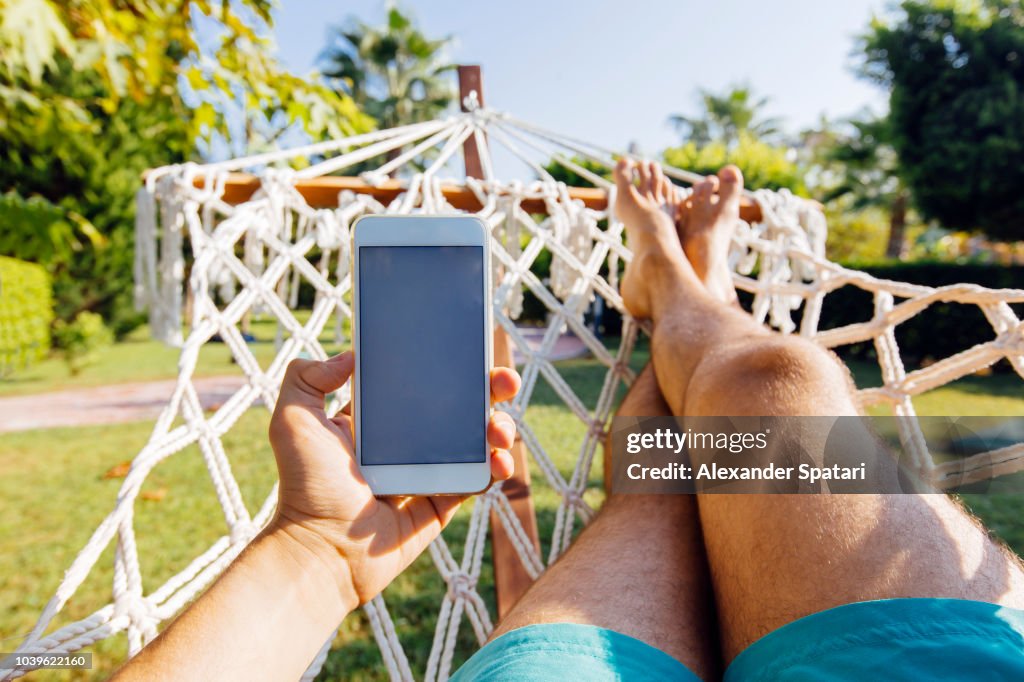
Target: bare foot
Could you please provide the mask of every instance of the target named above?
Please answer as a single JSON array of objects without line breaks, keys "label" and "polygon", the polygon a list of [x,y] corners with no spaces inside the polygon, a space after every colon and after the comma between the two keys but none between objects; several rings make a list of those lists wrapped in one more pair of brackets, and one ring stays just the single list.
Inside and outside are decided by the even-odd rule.
[{"label": "bare foot", "polygon": [[737,301],[737,297],[727,259],[732,237],[738,220],[743,186],[742,174],[737,167],[730,165],[721,169],[717,176],[710,176],[694,186],[692,195],[685,201],[676,201],[676,221],[679,237],[688,261],[711,295],[718,300],[731,304]]},{"label": "bare foot", "polygon": [[[656,303],[654,293],[678,295],[680,291],[667,291],[662,282],[672,281],[672,288],[692,285],[701,289],[700,281],[686,259],[672,218],[664,207],[674,205],[674,189],[663,175],[659,165],[649,162],[636,163],[622,158],[617,164],[614,173],[617,189],[615,205],[615,212],[625,225],[628,243],[633,255],[632,261],[627,265],[621,284],[621,292],[626,309],[637,319],[652,318]],[[634,184],[634,170],[639,182]]]}]

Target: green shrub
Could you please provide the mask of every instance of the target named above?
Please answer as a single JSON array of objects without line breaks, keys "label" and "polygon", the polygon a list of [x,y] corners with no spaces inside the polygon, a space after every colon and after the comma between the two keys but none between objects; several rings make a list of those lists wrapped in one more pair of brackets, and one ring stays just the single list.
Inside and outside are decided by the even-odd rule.
[{"label": "green shrub", "polygon": [[[907,370],[920,367],[994,338],[994,332],[978,306],[953,303],[937,303],[895,328],[896,337]],[[846,267],[865,272],[879,278],[938,287],[951,284],[972,283],[992,289],[1024,289],[1024,266],[919,262],[867,263],[845,263]],[[826,297],[819,322],[819,329],[824,330],[870,320],[873,313],[873,295],[851,285],[831,293]],[[834,350],[845,360],[876,361],[876,350],[870,341],[840,347]],[[605,311],[601,324],[604,334],[614,337],[620,333],[621,319],[617,311],[609,307]],[[543,319],[543,306],[537,301],[533,309],[524,304],[524,319]],[[752,296],[742,291],[738,295],[744,308],[749,310]],[[1013,372],[1008,362],[1000,362],[992,368],[997,372]],[[1012,304],[1018,318],[1024,317],[1024,304]],[[796,311],[792,317],[799,326],[801,311]]]},{"label": "green shrub", "polygon": [[104,324],[102,316],[94,312],[84,311],[78,314],[70,324],[60,319],[54,324],[54,334],[57,344],[61,347],[63,356],[72,374],[77,375],[85,367],[94,362],[97,351],[113,342],[113,334]]},{"label": "green shrub", "polygon": [[50,349],[50,324],[53,318],[53,308],[50,278],[44,269],[38,265],[0,256],[0,376],[6,375],[45,356]]},{"label": "green shrub", "polygon": [[703,175],[716,174],[719,169],[728,164],[735,164],[743,173],[745,186],[750,189],[768,188],[774,190],[786,188],[797,194],[805,194],[806,190],[801,171],[790,158],[786,148],[773,146],[745,132],[740,134],[738,141],[733,147],[721,142],[715,142],[699,147],[692,142],[673,148],[666,149],[663,154],[665,162],[678,168],[684,168]]},{"label": "green shrub", "polygon": [[884,259],[890,230],[889,218],[887,212],[877,207],[872,207],[857,211],[848,210],[847,206],[837,206],[835,201],[832,205],[827,205],[825,211],[828,227],[826,246],[826,254],[830,260],[842,262],[846,261],[877,262]]}]

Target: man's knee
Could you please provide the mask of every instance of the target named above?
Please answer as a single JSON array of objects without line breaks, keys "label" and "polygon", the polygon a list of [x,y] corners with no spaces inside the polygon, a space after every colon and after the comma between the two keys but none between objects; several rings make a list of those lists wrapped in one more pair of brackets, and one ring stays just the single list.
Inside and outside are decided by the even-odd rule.
[{"label": "man's knee", "polygon": [[695,370],[686,399],[687,413],[711,415],[713,411],[721,415],[768,414],[841,414],[854,413],[849,373],[837,358],[819,346],[801,337],[775,335],[739,341],[724,346],[706,357]]},{"label": "man's knee", "polygon": [[801,337],[779,335],[751,344],[737,353],[736,364],[738,369],[754,380],[763,384],[806,385],[838,385],[846,388],[846,370],[834,356],[816,344]]}]

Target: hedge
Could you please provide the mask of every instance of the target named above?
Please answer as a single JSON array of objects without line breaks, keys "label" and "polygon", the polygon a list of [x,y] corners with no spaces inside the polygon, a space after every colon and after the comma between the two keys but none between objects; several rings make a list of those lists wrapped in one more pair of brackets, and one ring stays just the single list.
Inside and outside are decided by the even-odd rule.
[{"label": "hedge", "polygon": [[[953,303],[937,303],[896,327],[896,337],[904,362],[910,369],[943,358],[994,338],[994,332],[978,306]],[[872,264],[846,264],[852,269],[860,270],[879,278],[937,287],[950,284],[973,283],[991,289],[1013,288],[1024,289],[1024,265],[1005,266],[985,264],[962,264],[928,261],[923,262]],[[826,296],[818,328],[823,330],[870,319],[873,312],[873,295],[849,285]],[[860,343],[836,349],[844,359],[875,359],[875,351],[872,343]],[[1024,314],[1024,305],[1014,304],[1013,309],[1019,318]],[[994,368],[998,371],[1010,371],[1009,363],[1001,362]]]},{"label": "hedge", "polygon": [[[950,303],[936,304],[896,328],[896,335],[904,362],[908,369],[916,368],[994,338],[994,333],[978,306]],[[973,283],[992,289],[1009,288],[1024,289],[1024,266],[1005,266],[982,264],[960,264],[941,262],[893,262],[880,264],[846,263],[847,267],[865,272],[879,278],[933,286],[962,283]],[[823,330],[869,320],[873,313],[873,298],[871,293],[851,286],[847,286],[827,295],[818,327]],[[835,351],[845,360],[875,360],[875,350],[871,342],[840,347]],[[606,337],[620,334],[621,321],[615,309],[606,308],[598,327]],[[545,319],[546,308],[527,292],[523,318],[528,321]],[[532,269],[542,277],[546,277],[550,258],[539,258]],[[740,291],[741,302],[749,310],[750,296]],[[1002,362],[995,367],[996,371],[1012,371],[1007,362]],[[1024,317],[1024,305],[1012,305],[1018,317]],[[793,319],[799,324],[800,311],[796,311]]]},{"label": "hedge", "polygon": [[[994,338],[994,333],[978,306],[942,302],[932,306],[896,328],[896,335],[904,362],[909,370]],[[912,262],[862,263],[843,263],[846,267],[868,273],[878,278],[934,286],[963,283],[974,283],[990,289],[1024,289],[1024,265],[1005,266],[976,263],[964,264],[944,262],[918,261]],[[823,330],[869,320],[873,313],[873,295],[850,285],[827,295],[818,327]],[[605,306],[599,320],[594,321],[588,310],[586,322],[594,325],[600,334],[607,337],[617,337],[621,332],[621,318],[615,309]],[[525,293],[520,323],[539,324],[545,321],[549,311],[528,289]],[[845,360],[875,360],[875,350],[871,342],[839,347],[835,351]],[[531,271],[542,280],[548,280],[552,256],[545,248],[531,266]],[[314,292],[309,286],[299,297],[311,304]],[[740,302],[749,310],[750,296],[740,291]],[[1008,363],[1002,362],[993,367],[997,371],[1012,371]],[[1017,317],[1024,318],[1024,305],[1013,304]],[[799,325],[800,310],[792,316]]]},{"label": "hedge", "polygon": [[0,256],[0,375],[6,375],[45,356],[50,348],[50,324],[54,317],[50,278],[44,268],[38,265],[6,257]]}]

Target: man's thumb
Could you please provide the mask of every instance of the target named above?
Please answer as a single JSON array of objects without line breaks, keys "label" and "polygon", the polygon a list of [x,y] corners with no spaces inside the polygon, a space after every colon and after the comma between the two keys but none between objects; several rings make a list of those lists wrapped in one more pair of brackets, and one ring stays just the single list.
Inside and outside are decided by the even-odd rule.
[{"label": "man's thumb", "polygon": [[308,396],[318,402],[318,406],[322,408],[325,395],[339,389],[351,376],[354,366],[354,356],[352,352],[348,351],[331,358],[326,362],[297,359],[290,363],[283,382],[282,393],[288,393],[290,388]]}]

